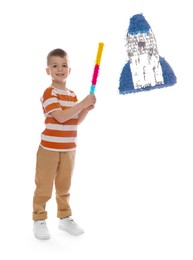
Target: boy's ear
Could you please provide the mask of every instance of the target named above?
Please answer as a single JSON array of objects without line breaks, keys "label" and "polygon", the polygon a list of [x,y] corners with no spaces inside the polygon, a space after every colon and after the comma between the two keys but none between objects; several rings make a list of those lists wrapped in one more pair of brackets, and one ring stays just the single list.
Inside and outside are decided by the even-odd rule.
[{"label": "boy's ear", "polygon": [[47,75],[50,75],[50,71],[49,68],[46,68],[46,71]]}]

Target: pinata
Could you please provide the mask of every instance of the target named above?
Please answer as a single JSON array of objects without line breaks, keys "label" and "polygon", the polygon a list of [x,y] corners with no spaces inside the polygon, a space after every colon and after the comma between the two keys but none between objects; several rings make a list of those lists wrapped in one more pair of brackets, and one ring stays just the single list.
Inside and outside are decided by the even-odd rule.
[{"label": "pinata", "polygon": [[134,15],[130,18],[130,22],[126,37],[126,50],[129,58],[127,62],[124,66],[121,73],[119,81],[119,94],[126,94],[135,93],[143,91],[147,91],[160,88],[172,86],[177,82],[176,76],[173,70],[169,64],[164,58],[159,55],[155,36],[149,24],[146,20],[142,13]]}]

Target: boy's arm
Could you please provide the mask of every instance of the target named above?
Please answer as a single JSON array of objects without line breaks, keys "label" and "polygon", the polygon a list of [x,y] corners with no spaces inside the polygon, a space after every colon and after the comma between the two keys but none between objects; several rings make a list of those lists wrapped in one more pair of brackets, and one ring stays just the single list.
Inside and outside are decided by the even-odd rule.
[{"label": "boy's arm", "polygon": [[[91,94],[90,94],[80,102],[73,106],[65,110],[56,110],[50,113],[52,117],[54,117],[59,123],[63,123],[68,120],[75,116],[75,115],[80,114],[80,112],[90,106],[93,106],[95,104],[96,100],[96,99],[95,95]],[[84,111],[83,115],[85,113]],[[86,115],[88,112],[87,110],[87,112]]]}]

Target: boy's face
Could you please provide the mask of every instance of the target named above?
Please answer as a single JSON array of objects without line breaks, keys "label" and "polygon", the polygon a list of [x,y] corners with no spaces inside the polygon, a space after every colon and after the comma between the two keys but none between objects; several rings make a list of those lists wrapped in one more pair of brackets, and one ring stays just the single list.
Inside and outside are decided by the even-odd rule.
[{"label": "boy's face", "polygon": [[51,56],[49,60],[49,63],[47,68],[46,69],[47,74],[50,75],[51,75],[52,80],[56,82],[57,83],[62,83],[66,82],[66,80],[71,71],[70,64],[68,56],[62,57],[64,58],[57,56]]}]

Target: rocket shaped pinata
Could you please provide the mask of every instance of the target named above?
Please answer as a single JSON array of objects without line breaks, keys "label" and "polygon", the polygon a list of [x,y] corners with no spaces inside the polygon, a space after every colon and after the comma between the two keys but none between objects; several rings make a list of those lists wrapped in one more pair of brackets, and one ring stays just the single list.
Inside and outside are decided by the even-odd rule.
[{"label": "rocket shaped pinata", "polygon": [[119,90],[119,94],[126,94],[133,93],[166,87],[174,85],[177,81],[176,77],[172,69],[165,59],[159,55],[156,40],[150,26],[142,14],[136,14],[130,18],[130,22],[128,30],[126,37],[126,44],[127,52],[129,60],[124,66],[120,75]]}]

